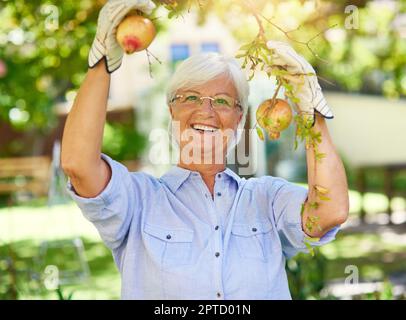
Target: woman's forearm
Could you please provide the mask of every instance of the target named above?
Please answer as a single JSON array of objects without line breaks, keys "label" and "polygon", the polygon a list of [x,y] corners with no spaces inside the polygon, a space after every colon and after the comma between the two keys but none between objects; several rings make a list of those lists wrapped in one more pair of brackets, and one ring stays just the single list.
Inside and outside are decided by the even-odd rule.
[{"label": "woman's forearm", "polygon": [[[326,124],[325,119],[321,116],[317,114],[314,130],[321,133],[322,142],[318,144],[318,152],[325,154],[324,158],[316,163],[313,148],[311,147],[306,150],[307,165],[309,192],[307,201],[303,215],[303,229],[309,236],[320,237],[333,227],[345,222],[348,216],[349,207],[348,188],[347,180],[344,166],[334,146]],[[319,192],[313,187],[318,186]],[[320,196],[327,199],[321,200]]]}]

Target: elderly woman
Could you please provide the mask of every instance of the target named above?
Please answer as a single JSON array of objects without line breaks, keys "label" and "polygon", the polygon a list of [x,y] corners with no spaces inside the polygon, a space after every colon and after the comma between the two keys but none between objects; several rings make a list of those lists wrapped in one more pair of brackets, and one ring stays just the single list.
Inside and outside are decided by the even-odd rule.
[{"label": "elderly woman", "polygon": [[[105,244],[112,250],[115,262],[121,274],[123,299],[291,299],[285,268],[286,259],[300,252],[306,252],[305,237],[321,238],[311,244],[316,247],[333,240],[341,224],[346,220],[348,212],[347,184],[343,165],[332,143],[324,118],[332,116],[315,77],[306,77],[305,85],[298,86],[299,111],[314,114],[314,128],[323,135],[319,150],[326,154],[315,175],[312,149],[307,150],[308,180],[310,185],[320,185],[328,189],[331,200],[321,204],[312,214],[318,217],[319,228],[310,229],[306,223],[309,212],[301,213],[302,204],[314,202],[314,193],[280,178],[269,176],[244,179],[226,167],[226,155],[239,141],[247,112],[248,88],[247,80],[235,60],[215,53],[195,55],[180,64],[169,83],[167,95],[173,134],[179,147],[179,162],[159,179],[143,172],[130,172],[122,165],[101,152],[102,138],[111,73],[120,66],[123,53],[115,42],[114,32],[118,23],[127,12],[134,7],[147,13],[154,7],[149,1],[131,1],[131,6],[113,7],[128,1],[109,1],[100,14],[97,34],[89,58],[90,68],[67,120],[63,137],[61,161],[63,169],[69,177],[68,190],[84,214],[97,228]],[[275,64],[283,66],[292,74],[286,78],[294,85],[297,72],[312,72],[313,68],[288,45],[271,41],[268,46],[273,49]]]}]

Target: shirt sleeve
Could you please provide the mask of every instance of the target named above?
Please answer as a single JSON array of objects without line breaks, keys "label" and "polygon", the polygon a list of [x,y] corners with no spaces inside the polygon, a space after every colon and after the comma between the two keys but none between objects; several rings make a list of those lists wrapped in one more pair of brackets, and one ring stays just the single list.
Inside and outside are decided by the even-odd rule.
[{"label": "shirt sleeve", "polygon": [[[301,212],[302,204],[306,201],[308,193],[308,189],[297,185],[280,178],[275,178],[270,189],[272,193],[271,197],[272,201],[273,216],[278,232],[281,241],[284,254],[288,259],[300,252],[310,253],[305,243],[306,234],[302,228],[302,221]],[[336,235],[341,226],[337,226],[331,229],[316,242],[308,242],[312,247],[321,246],[334,240]]]},{"label": "shirt sleeve", "polygon": [[104,243],[111,249],[115,249],[119,247],[126,238],[133,218],[140,206],[141,198],[141,192],[132,181],[131,174],[125,166],[103,154],[101,156],[108,164],[111,168],[112,174],[110,180],[104,190],[98,196],[91,198],[85,198],[78,195],[75,191],[69,178],[67,184],[67,191],[71,197],[79,207],[86,218],[95,225]]}]

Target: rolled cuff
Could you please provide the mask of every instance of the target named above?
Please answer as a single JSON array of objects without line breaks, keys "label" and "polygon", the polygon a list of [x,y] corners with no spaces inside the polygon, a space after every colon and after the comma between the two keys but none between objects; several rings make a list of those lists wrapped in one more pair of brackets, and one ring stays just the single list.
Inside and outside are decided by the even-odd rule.
[{"label": "rolled cuff", "polygon": [[105,188],[96,197],[88,198],[82,197],[77,194],[69,178],[68,179],[66,187],[68,193],[71,197],[82,210],[82,211],[87,213],[91,212],[95,212],[100,209],[109,206],[117,195],[115,194],[121,189],[118,186],[122,179],[121,178],[122,176],[121,171],[123,170],[122,165],[118,163],[105,154],[101,154],[101,158],[107,162],[111,169],[111,176],[110,180]]}]

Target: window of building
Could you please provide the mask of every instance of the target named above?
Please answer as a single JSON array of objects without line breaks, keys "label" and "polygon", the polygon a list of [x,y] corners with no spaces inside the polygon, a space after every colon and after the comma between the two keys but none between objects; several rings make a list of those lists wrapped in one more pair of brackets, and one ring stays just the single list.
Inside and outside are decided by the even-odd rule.
[{"label": "window of building", "polygon": [[184,60],[189,57],[190,53],[189,46],[188,44],[172,44],[170,48],[171,57],[171,61],[174,62]]},{"label": "window of building", "polygon": [[219,52],[219,44],[216,42],[205,42],[201,44],[201,51],[204,52]]}]

